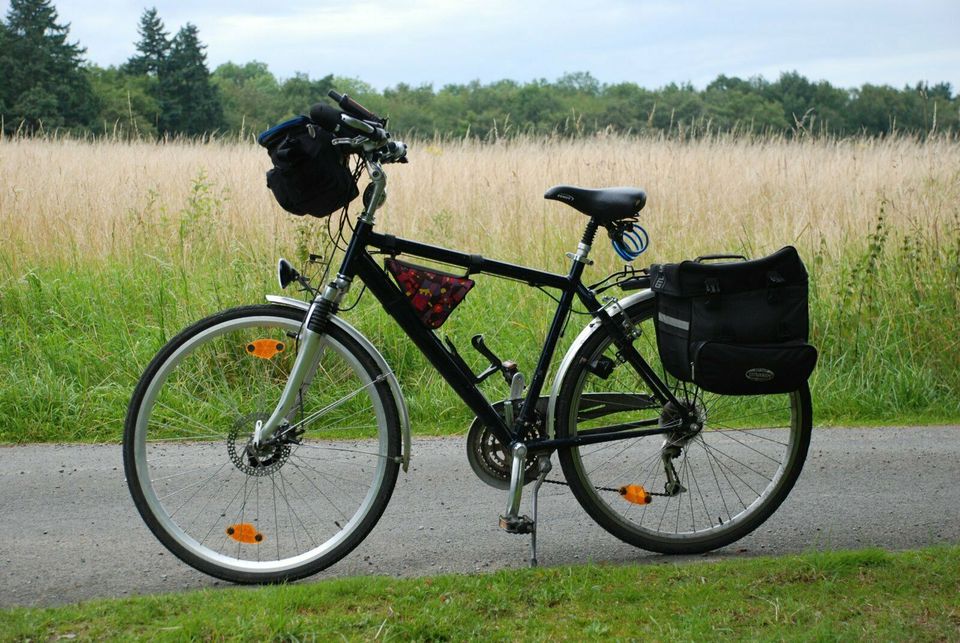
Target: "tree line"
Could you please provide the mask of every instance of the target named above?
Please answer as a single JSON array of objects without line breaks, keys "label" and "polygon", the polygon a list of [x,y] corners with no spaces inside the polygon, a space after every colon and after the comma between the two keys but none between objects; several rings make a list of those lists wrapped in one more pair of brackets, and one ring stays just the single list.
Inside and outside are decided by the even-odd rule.
[{"label": "tree line", "polygon": [[829,136],[950,133],[960,131],[960,102],[949,83],[919,83],[899,89],[886,85],[865,84],[855,89],[836,88],[826,81],[813,82],[793,70],[774,80],[719,76],[702,90],[688,84],[671,84],[651,90],[630,82],[602,84],[588,72],[568,73],[555,80],[474,82],[441,86],[400,84],[378,91],[361,80],[327,75],[314,80],[304,73],[280,81],[263,62],[225,63],[210,72],[197,27],[187,22],[172,36],[154,7],[143,11],[132,55],[125,64],[104,68],[84,60],[85,48],[69,39],[69,25],[61,23],[51,0],[12,0],[5,21],[0,23],[0,115],[5,133],[33,134],[63,129],[78,134],[107,134],[146,138],[248,135],[308,109],[332,88],[347,92],[376,111],[389,116],[391,129],[408,136],[507,136],[518,133],[574,136],[599,132],[684,134],[695,136],[717,132]]}]

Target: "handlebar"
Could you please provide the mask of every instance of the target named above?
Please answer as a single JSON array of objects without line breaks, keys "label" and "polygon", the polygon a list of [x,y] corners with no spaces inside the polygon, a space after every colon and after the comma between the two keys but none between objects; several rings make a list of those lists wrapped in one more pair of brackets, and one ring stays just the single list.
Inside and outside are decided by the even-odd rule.
[{"label": "handlebar", "polygon": [[325,129],[343,138],[340,144],[351,143],[354,148],[362,147],[365,151],[374,153],[380,162],[407,162],[406,155],[407,147],[404,143],[390,140],[390,134],[383,128],[387,120],[377,116],[349,97],[332,90],[328,94],[343,110],[331,106],[325,103],[317,103],[310,108],[310,118]]},{"label": "handlebar", "polygon": [[335,134],[352,137],[360,135],[376,142],[383,142],[389,138],[389,134],[380,126],[378,121],[363,120],[324,103],[317,103],[310,108],[310,118],[325,129]]},{"label": "handlebar", "polygon": [[328,96],[332,99],[346,112],[362,120],[373,121],[382,126],[386,123],[385,119],[378,117],[371,111],[361,105],[356,101],[345,94],[340,94],[332,89],[328,92]]},{"label": "handlebar", "polygon": [[310,118],[325,129],[332,132],[337,132],[342,124],[341,116],[343,112],[324,103],[317,103],[310,108]]}]

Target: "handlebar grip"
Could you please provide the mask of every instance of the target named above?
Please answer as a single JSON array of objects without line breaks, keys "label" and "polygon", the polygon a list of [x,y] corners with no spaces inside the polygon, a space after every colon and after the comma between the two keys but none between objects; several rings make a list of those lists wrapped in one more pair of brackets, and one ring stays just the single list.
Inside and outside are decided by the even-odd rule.
[{"label": "handlebar grip", "polygon": [[341,124],[341,111],[324,103],[317,103],[310,108],[310,118],[315,122],[328,131],[336,133],[339,129]]},{"label": "handlebar grip", "polygon": [[381,128],[356,118],[324,103],[319,103],[310,108],[310,118],[324,129],[330,132],[344,136],[353,136],[360,135],[365,136],[376,142],[387,140],[388,133]]},{"label": "handlebar grip", "polygon": [[360,119],[373,121],[382,124],[383,120],[372,112],[345,94],[340,94],[334,90],[330,90],[327,95],[332,99],[346,112]]}]

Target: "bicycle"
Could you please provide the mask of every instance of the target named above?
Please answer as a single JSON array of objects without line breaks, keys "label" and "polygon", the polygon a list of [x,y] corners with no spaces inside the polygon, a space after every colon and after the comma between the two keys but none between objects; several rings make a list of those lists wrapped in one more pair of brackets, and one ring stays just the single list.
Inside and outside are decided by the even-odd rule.
[{"label": "bicycle", "polygon": [[[710,393],[660,372],[653,322],[656,298],[647,271],[626,268],[589,287],[581,281],[599,228],[622,241],[646,202],[645,192],[635,188],[587,189],[558,185],[544,196],[570,205],[589,218],[566,274],[558,274],[374,232],[375,214],[385,198],[386,164],[406,161],[406,145],[390,139],[385,121],[347,97],[331,92],[341,110],[318,104],[310,118],[340,136],[332,142],[357,155],[371,182],[335,277],[321,291],[282,259],[277,270],[281,288],[297,283],[310,299],[267,296],[268,303],[225,310],[191,325],[167,343],[147,367],[134,392],[126,418],[123,451],[127,482],[139,512],[155,536],[182,561],[210,575],[239,583],[287,582],[316,573],[343,558],[373,529],[389,501],[400,469],[406,471],[411,455],[409,415],[398,378],[376,347],[338,314],[344,295],[359,279],[476,417],[467,437],[470,466],[484,482],[507,491],[506,508],[498,523],[509,533],[531,534],[531,564],[536,564],[537,493],[544,482],[566,483],[587,513],[611,534],[637,547],[667,554],[700,553],[730,544],[760,526],[785,499],[800,473],[810,440],[812,407],[807,384],[783,395],[727,396]],[[411,304],[409,296],[374,259],[374,254],[415,257],[467,270],[464,276],[425,271],[454,288],[465,287],[470,276],[486,274],[557,292],[557,306],[528,384],[515,363],[501,360],[478,335],[471,342],[491,365],[476,375],[449,340],[442,341]],[[591,317],[561,361],[549,392],[545,393],[547,373],[576,298]],[[497,374],[510,389],[504,400],[491,404],[477,384]],[[532,483],[532,516],[520,514],[523,486]],[[565,482],[547,479],[556,451]],[[631,293],[618,298],[604,295],[614,288]]]}]

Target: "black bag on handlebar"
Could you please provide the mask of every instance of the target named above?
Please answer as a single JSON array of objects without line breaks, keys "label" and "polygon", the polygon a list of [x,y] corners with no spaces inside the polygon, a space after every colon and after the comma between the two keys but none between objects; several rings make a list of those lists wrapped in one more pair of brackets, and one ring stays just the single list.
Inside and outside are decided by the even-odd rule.
[{"label": "black bag on handlebar", "polygon": [[267,183],[281,207],[292,214],[325,217],[349,204],[359,193],[353,176],[347,164],[347,157],[332,144],[333,135],[305,116],[300,116],[278,125],[260,134],[257,142],[267,149],[274,167],[266,173]]},{"label": "black bag on handlebar", "polygon": [[794,247],[786,247],[771,255],[757,260],[720,263],[707,263],[701,260],[670,264],[654,264],[650,270],[652,289],[656,294],[655,324],[659,354],[666,371],[680,380],[691,382],[708,391],[722,394],[747,395],[791,392],[799,388],[811,375],[817,360],[817,350],[807,343],[809,331],[807,271]]}]

